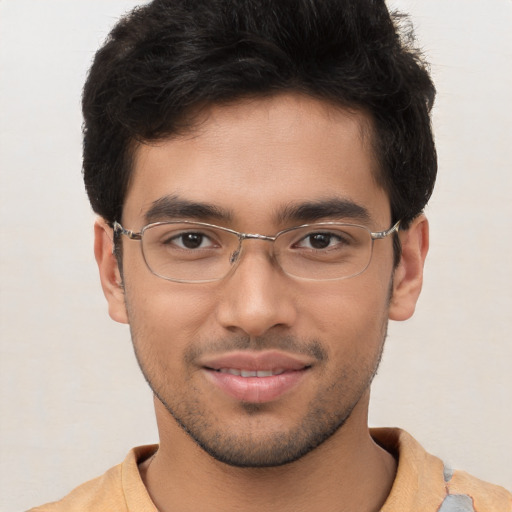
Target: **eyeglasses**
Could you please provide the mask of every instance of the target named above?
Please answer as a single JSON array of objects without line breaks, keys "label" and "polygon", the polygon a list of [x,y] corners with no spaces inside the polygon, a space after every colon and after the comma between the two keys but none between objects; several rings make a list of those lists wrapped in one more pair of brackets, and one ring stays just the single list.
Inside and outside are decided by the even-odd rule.
[{"label": "eyeglasses", "polygon": [[372,232],[364,226],[332,222],[307,224],[283,230],[273,236],[243,233],[207,223],[183,221],[150,223],[137,232],[126,229],[116,221],[113,226],[115,235],[123,234],[132,240],[140,240],[143,257],[148,268],[155,275],[167,280],[186,283],[203,283],[221,280],[235,268],[240,260],[243,240],[258,240],[273,242],[273,259],[287,275],[306,280],[339,280],[353,277],[365,271],[371,260],[374,240],[384,239],[399,230],[400,220],[386,231]]}]

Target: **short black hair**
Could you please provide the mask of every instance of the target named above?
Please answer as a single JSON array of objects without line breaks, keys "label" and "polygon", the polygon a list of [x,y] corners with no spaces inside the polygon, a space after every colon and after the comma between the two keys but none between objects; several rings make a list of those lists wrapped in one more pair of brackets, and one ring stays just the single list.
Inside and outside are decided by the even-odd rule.
[{"label": "short black hair", "polygon": [[156,0],[134,9],[119,21],[95,56],[83,91],[83,170],[86,189],[93,209],[109,223],[120,220],[132,169],[133,149],[140,143],[156,141],[184,133],[193,126],[193,113],[212,104],[234,101],[249,96],[266,96],[289,91],[301,93],[345,107],[366,111],[372,119],[372,140],[380,169],[377,179],[389,195],[393,223],[402,218],[402,228],[423,210],[433,190],[437,169],[437,160],[430,119],[435,92],[426,64],[414,44],[412,32],[405,16],[397,13],[390,14],[383,0]]}]

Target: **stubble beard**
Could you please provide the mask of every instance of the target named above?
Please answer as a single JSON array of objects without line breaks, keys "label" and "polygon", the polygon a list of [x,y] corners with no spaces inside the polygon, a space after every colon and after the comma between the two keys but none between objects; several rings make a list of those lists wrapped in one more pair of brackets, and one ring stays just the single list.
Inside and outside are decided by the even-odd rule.
[{"label": "stubble beard", "polygon": [[[382,326],[379,350],[364,368],[343,367],[327,386],[322,388],[310,403],[307,411],[296,425],[286,430],[265,432],[265,414],[268,410],[268,404],[240,403],[240,415],[245,419],[252,419],[259,428],[237,429],[235,425],[225,425],[220,418],[201,401],[201,393],[190,382],[186,397],[168,396],[165,379],[161,382],[152,376],[165,376],[166,372],[160,365],[157,372],[148,361],[156,358],[143,358],[138,350],[137,333],[131,331],[137,360],[144,376],[156,397],[178,424],[198,446],[216,460],[235,467],[248,468],[277,467],[296,461],[316,448],[343,427],[355,407],[367,392],[379,366],[387,330],[387,319]],[[282,338],[273,337],[255,341],[259,347],[284,348],[297,352],[314,354],[324,362],[327,357],[319,341],[300,342],[290,337]],[[249,349],[250,342],[246,337],[224,342],[217,342],[213,345],[232,348],[244,346]],[[195,354],[189,353],[185,360],[193,358]]]}]

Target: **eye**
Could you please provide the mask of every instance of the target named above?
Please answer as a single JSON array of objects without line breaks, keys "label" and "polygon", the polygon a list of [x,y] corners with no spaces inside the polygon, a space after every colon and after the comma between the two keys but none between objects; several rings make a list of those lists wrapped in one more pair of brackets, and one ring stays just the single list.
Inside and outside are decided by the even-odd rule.
[{"label": "eye", "polygon": [[164,241],[164,245],[174,245],[180,248],[189,250],[211,248],[215,246],[214,242],[206,235],[202,233],[198,232],[182,232],[184,233],[175,234]]},{"label": "eye", "polygon": [[296,247],[301,248],[318,250],[322,250],[342,245],[348,242],[338,233],[326,232],[316,232],[314,233],[310,233],[308,234],[295,244]]}]

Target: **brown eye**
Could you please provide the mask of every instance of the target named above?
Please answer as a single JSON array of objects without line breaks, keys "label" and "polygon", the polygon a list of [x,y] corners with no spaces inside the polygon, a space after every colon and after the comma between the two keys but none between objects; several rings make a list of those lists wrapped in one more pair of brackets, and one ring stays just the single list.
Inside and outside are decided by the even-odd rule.
[{"label": "brown eye", "polygon": [[339,234],[330,232],[313,232],[308,234],[299,241],[296,245],[297,248],[304,249],[323,250],[331,248],[338,247],[343,245],[345,241]]},{"label": "brown eye", "polygon": [[180,236],[181,243],[185,248],[190,249],[195,249],[201,247],[204,237],[204,236],[198,233],[187,233]]},{"label": "brown eye", "polygon": [[194,250],[197,249],[206,249],[215,246],[209,236],[199,232],[182,232],[168,237],[164,242],[164,245],[170,248],[174,246],[180,249]]},{"label": "brown eye", "polygon": [[309,243],[312,248],[317,249],[324,249],[330,245],[331,241],[332,235],[324,233],[318,233],[309,236]]}]

